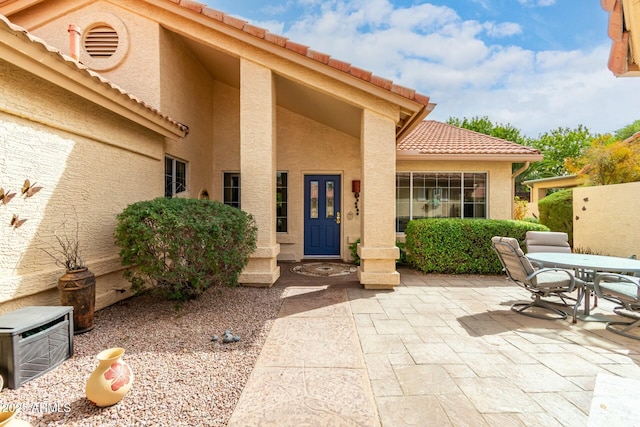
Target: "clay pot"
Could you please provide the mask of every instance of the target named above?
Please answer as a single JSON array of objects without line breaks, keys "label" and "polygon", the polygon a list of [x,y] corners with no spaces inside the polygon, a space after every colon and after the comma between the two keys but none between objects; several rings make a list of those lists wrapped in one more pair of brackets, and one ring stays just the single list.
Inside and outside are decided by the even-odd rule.
[{"label": "clay pot", "polygon": [[134,380],[134,375],[130,368],[122,358],[125,351],[123,348],[110,348],[101,352],[96,356],[99,364],[89,378],[86,385],[86,396],[88,400],[101,407],[111,406],[119,402],[129,391]]},{"label": "clay pot", "polygon": [[73,306],[74,334],[80,334],[94,329],[95,293],[95,275],[86,268],[82,268],[75,270],[67,271],[64,275],[59,278],[58,286],[61,304],[63,306]]}]

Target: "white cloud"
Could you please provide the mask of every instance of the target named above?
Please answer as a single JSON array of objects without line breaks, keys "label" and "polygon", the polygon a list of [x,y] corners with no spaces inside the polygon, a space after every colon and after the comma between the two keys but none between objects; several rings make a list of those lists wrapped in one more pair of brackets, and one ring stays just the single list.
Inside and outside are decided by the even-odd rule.
[{"label": "white cloud", "polygon": [[491,22],[483,24],[483,26],[489,36],[496,37],[501,37],[510,36],[522,33],[522,27],[518,24],[509,22],[498,24]]},{"label": "white cloud", "polygon": [[[523,33],[519,24],[508,22],[482,22],[462,19],[452,8],[425,4],[405,8],[392,6],[388,0],[333,0],[318,2],[283,34],[291,39],[373,72],[429,96],[438,105],[429,118],[443,121],[452,116],[459,117],[486,116],[497,123],[509,123],[533,137],[558,127],[575,127],[581,123],[595,132],[611,132],[640,118],[640,107],[634,94],[640,93],[640,79],[616,79],[606,68],[609,46],[607,42],[595,49],[587,50],[535,52],[512,44],[505,44],[506,37]],[[553,4],[552,0],[518,0],[525,5],[546,6]],[[280,26],[270,23],[264,27],[276,32]],[[316,0],[304,0],[308,6]]]}]

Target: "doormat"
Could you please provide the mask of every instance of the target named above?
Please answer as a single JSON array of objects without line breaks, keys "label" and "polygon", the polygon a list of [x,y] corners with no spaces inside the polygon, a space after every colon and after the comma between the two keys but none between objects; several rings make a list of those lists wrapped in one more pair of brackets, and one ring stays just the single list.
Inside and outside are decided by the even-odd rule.
[{"label": "doormat", "polygon": [[336,263],[321,262],[317,263],[305,263],[291,268],[291,271],[300,274],[308,276],[326,277],[331,276],[338,276],[351,274],[357,272],[357,266],[350,264]]}]

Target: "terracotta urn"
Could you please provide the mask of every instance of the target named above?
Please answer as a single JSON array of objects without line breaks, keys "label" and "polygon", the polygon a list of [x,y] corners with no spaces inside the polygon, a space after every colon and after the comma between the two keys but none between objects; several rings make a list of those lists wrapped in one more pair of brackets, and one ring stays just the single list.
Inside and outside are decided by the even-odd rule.
[{"label": "terracotta urn", "polygon": [[60,297],[61,305],[66,306],[73,306],[74,334],[80,334],[94,329],[95,293],[96,281],[93,273],[85,267],[74,270],[70,270],[60,277],[58,283],[58,288]]},{"label": "terracotta urn", "polygon": [[19,409],[11,411],[0,411],[0,427],[32,427],[32,424],[26,421],[17,418],[17,414],[19,413]]},{"label": "terracotta urn", "polygon": [[122,358],[125,351],[123,348],[112,348],[101,351],[97,356],[98,366],[91,375],[88,380],[86,386],[86,398],[100,407],[112,406],[120,401],[129,391],[134,380],[134,376],[129,366]]}]

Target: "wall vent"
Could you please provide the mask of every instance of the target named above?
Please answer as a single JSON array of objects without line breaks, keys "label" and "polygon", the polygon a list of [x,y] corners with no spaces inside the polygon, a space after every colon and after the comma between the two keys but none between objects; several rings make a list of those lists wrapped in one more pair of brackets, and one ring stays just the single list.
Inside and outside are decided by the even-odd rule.
[{"label": "wall vent", "polygon": [[84,42],[85,51],[93,58],[109,58],[116,52],[119,39],[118,34],[112,27],[104,25],[91,28],[85,35]]}]

